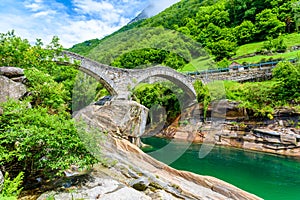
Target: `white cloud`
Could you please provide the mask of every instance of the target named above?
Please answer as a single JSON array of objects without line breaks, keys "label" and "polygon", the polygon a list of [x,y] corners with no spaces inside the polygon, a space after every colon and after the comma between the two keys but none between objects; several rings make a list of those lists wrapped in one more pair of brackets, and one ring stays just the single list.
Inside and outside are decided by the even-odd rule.
[{"label": "white cloud", "polygon": [[49,11],[44,11],[38,12],[32,15],[34,17],[39,17],[46,16],[44,17],[56,14],[56,12],[52,10],[47,10]]},{"label": "white cloud", "polygon": [[41,5],[34,3],[30,4],[25,5],[25,7],[31,9],[33,11],[37,11],[42,8],[39,6]]},{"label": "white cloud", "polygon": [[181,0],[151,0],[150,2],[150,6],[145,11],[148,16],[153,16],[159,13],[169,7],[175,3],[179,2]]},{"label": "white cloud", "polygon": [[104,11],[105,12],[115,11],[115,9],[113,5],[111,3],[104,1],[99,2],[91,0],[74,0],[74,5],[76,6],[77,10],[83,13],[88,14],[92,14],[102,12]]},{"label": "white cloud", "polygon": [[47,45],[51,40],[53,36],[58,36],[62,45],[66,48],[68,48],[77,43],[79,43],[90,39],[101,38],[117,30],[122,26],[129,22],[138,12],[148,5],[149,0],[75,0],[65,0],[64,4],[54,0],[49,1],[37,0],[27,0],[20,4],[18,0],[11,0],[3,5],[0,1],[0,32],[5,33],[13,29],[17,35],[27,39],[33,44],[37,38],[41,39]]}]

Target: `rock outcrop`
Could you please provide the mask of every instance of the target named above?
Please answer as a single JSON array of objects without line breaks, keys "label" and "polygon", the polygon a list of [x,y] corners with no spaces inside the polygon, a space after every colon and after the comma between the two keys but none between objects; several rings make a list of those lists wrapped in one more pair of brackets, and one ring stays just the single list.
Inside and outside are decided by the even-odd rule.
[{"label": "rock outcrop", "polygon": [[14,78],[24,76],[24,70],[20,68],[14,67],[9,67],[3,66],[5,67],[0,67],[0,75],[5,76],[9,78]]},{"label": "rock outcrop", "polygon": [[46,193],[40,196],[37,200],[45,200],[50,197],[54,197],[55,200],[61,199],[68,200],[80,198],[87,199],[122,199],[126,200],[133,199],[168,199],[172,200],[185,199],[205,199],[209,200],[216,199],[221,200],[225,199],[248,200],[261,199],[253,195],[248,193],[229,184],[215,178],[207,176],[202,176],[194,174],[190,172],[176,170],[156,160],[144,153],[135,145],[124,139],[119,139],[108,136],[101,143],[101,155],[107,159],[109,167],[104,167],[100,165],[94,167],[94,171],[90,174],[90,178],[84,184],[71,186],[64,191]]},{"label": "rock outcrop", "polygon": [[136,145],[140,146],[139,137],[144,133],[145,129],[148,112],[148,109],[144,106],[134,101],[116,100],[106,102],[103,106],[91,105],[81,110],[76,114],[75,118],[79,120],[80,119],[87,121],[94,127],[97,127],[98,131],[107,132],[113,136],[126,139],[131,141]]},{"label": "rock outcrop", "polygon": [[[23,97],[26,92],[26,86],[21,83],[25,80],[24,73],[23,69],[12,67],[0,67],[0,103],[3,102],[7,101],[9,98],[16,99],[16,100],[21,98],[22,97]],[[0,112],[1,114],[1,109]]]},{"label": "rock outcrop", "polygon": [[[55,200],[59,199],[70,200],[75,198],[92,199],[167,199],[173,200],[182,199],[216,199],[221,200],[225,199],[248,200],[261,199],[232,185],[212,177],[197,175],[193,173],[174,169],[165,164],[158,161],[146,154],[137,146],[115,133],[126,133],[132,136],[139,136],[140,127],[135,129],[134,135],[129,130],[138,125],[136,122],[141,120],[132,116],[141,109],[127,109],[131,106],[124,104],[118,104],[121,108],[116,105],[113,101],[101,108],[93,105],[89,106],[77,113],[75,119],[83,119],[88,125],[87,130],[93,130],[98,127],[101,130],[108,128],[110,134],[104,134],[100,132],[88,131],[81,137],[89,149],[100,148],[100,152],[92,150],[91,152],[102,161],[102,165],[95,166],[88,179],[81,185],[69,183],[67,188],[63,191],[46,193],[39,197],[38,200],[44,200],[53,196]],[[128,115],[133,117],[126,117],[126,123],[122,122],[123,118]],[[130,119],[136,119],[132,123]],[[84,140],[89,137],[91,140]],[[102,136],[97,138],[97,134]],[[136,105],[134,102],[130,105]],[[121,122],[116,121],[117,119]]]}]

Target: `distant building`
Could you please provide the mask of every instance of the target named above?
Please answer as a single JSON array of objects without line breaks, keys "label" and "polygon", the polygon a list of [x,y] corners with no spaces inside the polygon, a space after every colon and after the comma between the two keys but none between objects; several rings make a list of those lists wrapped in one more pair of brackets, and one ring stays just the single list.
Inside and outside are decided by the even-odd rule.
[{"label": "distant building", "polygon": [[232,62],[230,66],[229,64],[229,72],[235,71],[238,70],[239,71],[244,70],[243,66],[240,64],[236,62]]}]

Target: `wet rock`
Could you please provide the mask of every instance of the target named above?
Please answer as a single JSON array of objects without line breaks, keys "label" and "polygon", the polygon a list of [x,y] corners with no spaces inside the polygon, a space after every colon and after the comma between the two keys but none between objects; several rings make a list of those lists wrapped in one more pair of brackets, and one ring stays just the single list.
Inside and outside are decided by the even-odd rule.
[{"label": "wet rock", "polygon": [[131,186],[135,189],[139,191],[145,191],[148,187],[150,183],[148,179],[144,177],[141,178],[136,180],[134,180],[131,184]]},{"label": "wet rock", "polygon": [[23,76],[24,74],[24,70],[20,68],[14,67],[0,67],[0,75],[6,76],[6,77],[10,78]]},{"label": "wet rock", "polygon": [[15,82],[4,76],[0,76],[0,102],[4,102],[11,98],[16,100],[21,98],[22,97],[23,97],[26,92],[26,86],[21,83],[19,83]]}]

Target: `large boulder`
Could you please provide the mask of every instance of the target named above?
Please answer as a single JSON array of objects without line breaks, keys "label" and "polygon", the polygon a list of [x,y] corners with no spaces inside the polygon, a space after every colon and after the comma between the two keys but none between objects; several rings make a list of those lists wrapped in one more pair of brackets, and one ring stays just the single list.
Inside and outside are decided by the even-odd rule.
[{"label": "large boulder", "polygon": [[26,92],[26,88],[24,84],[15,82],[4,76],[1,76],[0,74],[0,103],[3,102],[7,101],[9,98],[16,99],[16,100],[21,98],[22,97],[23,97]]},{"label": "large boulder", "polygon": [[130,140],[138,138],[144,133],[145,129],[148,112],[148,109],[144,106],[134,101],[114,100],[113,101],[107,102],[102,106],[92,105],[88,106],[80,111],[75,115],[75,119],[81,119],[98,128],[100,131],[107,132],[112,135]]}]

